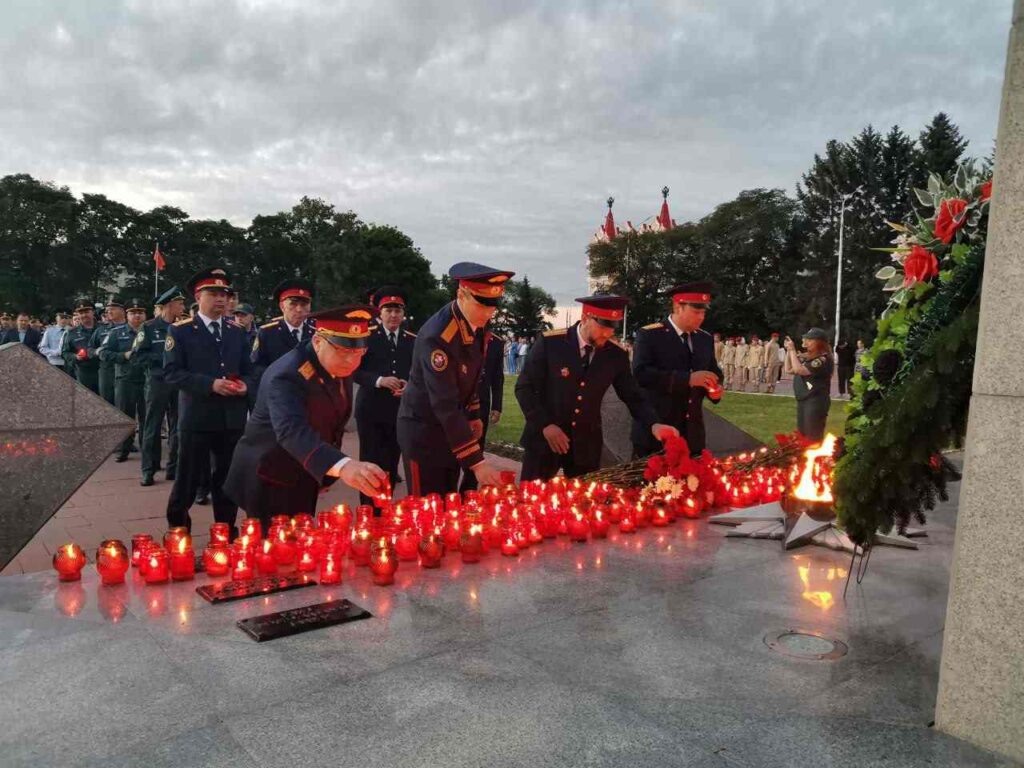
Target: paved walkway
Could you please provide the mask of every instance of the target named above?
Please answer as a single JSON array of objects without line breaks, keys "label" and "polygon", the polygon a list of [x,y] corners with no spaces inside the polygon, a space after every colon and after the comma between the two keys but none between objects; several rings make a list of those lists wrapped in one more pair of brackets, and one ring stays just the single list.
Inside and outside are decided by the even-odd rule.
[{"label": "paved walkway", "polygon": [[[117,463],[111,457],[81,486],[0,574],[7,575],[35,572],[50,569],[54,550],[72,540],[79,544],[91,555],[103,539],[118,538],[127,542],[133,533],[149,533],[159,538],[167,528],[165,513],[167,500],[172,484],[164,480],[162,471],[156,474],[156,485],[146,488],[140,486],[140,454],[134,453],[127,462]],[[208,536],[208,529],[213,520],[212,505],[194,506],[191,511],[196,549],[205,546]],[[320,498],[318,508],[325,509],[343,502],[352,505],[358,505],[358,492],[339,482]],[[346,432],[342,448],[349,455],[358,456],[359,444],[357,433]],[[488,455],[502,470],[519,470],[519,463],[499,456]],[[403,484],[396,489],[395,498],[404,497],[407,493]]]}]

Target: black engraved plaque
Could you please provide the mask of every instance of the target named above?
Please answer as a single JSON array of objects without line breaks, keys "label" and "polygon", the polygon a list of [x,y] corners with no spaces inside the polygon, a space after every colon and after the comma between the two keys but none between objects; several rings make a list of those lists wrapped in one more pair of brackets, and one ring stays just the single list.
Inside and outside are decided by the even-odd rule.
[{"label": "black engraved plaque", "polygon": [[315,604],[237,621],[237,626],[258,642],[284,637],[347,622],[371,618],[373,614],[346,599]]},{"label": "black engraved plaque", "polygon": [[208,584],[197,587],[196,592],[203,598],[212,603],[218,603],[266,595],[272,593],[286,591],[316,585],[316,580],[308,574],[295,574],[284,576],[265,576],[243,581],[230,581],[217,584]]}]

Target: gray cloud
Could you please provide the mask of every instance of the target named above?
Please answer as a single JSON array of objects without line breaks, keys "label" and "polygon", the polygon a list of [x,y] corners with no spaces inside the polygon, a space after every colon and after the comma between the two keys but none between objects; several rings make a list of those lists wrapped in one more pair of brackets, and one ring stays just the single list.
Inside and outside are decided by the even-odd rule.
[{"label": "gray cloud", "polygon": [[745,188],[776,185],[790,190],[827,139],[848,137],[870,122],[882,131],[896,122],[914,134],[939,109],[949,112],[982,156],[994,141],[1011,1],[826,3],[813,1],[543,2],[277,2],[212,0],[185,2],[15,0],[0,10],[0,173],[25,172],[85,191],[100,191],[141,208],[175,203],[197,217],[226,217],[244,226],[253,215],[288,208],[303,194],[321,196],[372,221],[393,223],[411,235],[439,272],[458,259],[482,260],[516,269],[565,300],[585,286],[583,249],[603,215],[605,196],[615,194],[617,217],[637,222],[657,212],[662,184],[671,186],[673,214],[679,220],[699,217]]}]

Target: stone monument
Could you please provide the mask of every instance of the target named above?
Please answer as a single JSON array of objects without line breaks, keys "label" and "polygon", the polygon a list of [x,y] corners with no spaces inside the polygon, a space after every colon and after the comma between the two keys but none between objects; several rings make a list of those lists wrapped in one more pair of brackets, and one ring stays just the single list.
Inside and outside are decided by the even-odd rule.
[{"label": "stone monument", "polygon": [[1021,500],[1024,496],[1024,380],[1020,375],[1020,341],[1024,334],[1024,157],[1024,0],[1015,0],[1010,34],[996,147],[996,158],[971,405],[939,683],[935,723],[940,730],[1024,762],[1024,607],[1020,589],[1024,581],[1024,562],[1020,541],[1008,533],[1021,527]]},{"label": "stone monument", "polygon": [[0,390],[7,393],[0,417],[0,569],[6,566],[81,484],[92,474],[134,427],[133,421],[23,344],[11,343],[0,347]]}]

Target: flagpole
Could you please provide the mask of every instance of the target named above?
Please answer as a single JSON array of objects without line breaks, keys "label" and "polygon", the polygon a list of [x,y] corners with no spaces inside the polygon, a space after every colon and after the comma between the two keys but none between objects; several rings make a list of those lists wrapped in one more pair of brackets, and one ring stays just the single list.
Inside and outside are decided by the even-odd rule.
[{"label": "flagpole", "polygon": [[[154,257],[154,297],[159,297],[159,266],[156,259]],[[158,241],[155,245],[155,250],[159,249]]]}]

